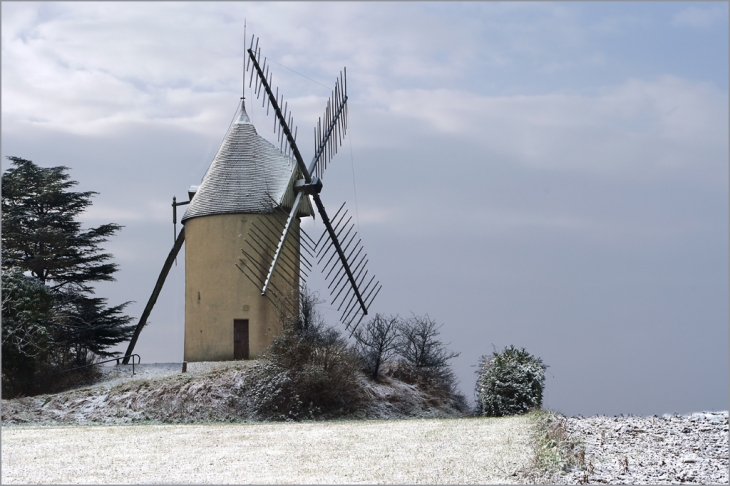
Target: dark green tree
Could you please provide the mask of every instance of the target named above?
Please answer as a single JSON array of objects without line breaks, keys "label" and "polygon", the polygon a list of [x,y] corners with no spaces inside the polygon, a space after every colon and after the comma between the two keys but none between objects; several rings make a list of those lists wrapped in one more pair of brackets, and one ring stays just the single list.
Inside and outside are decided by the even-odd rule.
[{"label": "dark green tree", "polygon": [[31,161],[16,157],[7,157],[16,166],[7,170],[2,177],[2,269],[17,268],[26,271],[53,289],[70,289],[92,292],[89,282],[112,281],[118,265],[109,262],[113,255],[100,252],[99,246],[122,227],[116,224],[106,224],[83,232],[75,218],[92,204],[91,198],[96,192],[73,192],[69,190],[78,183],[70,180],[65,166],[47,168],[39,167]]},{"label": "dark green tree", "polygon": [[[78,183],[69,179],[67,166],[44,168],[20,157],[7,157],[14,164],[2,176],[3,357],[3,385],[23,375],[32,374],[38,370],[59,369],[86,364],[93,355],[109,356],[108,348],[129,339],[134,329],[130,317],[122,313],[129,302],[107,308],[106,299],[94,297],[93,282],[112,281],[119,266],[110,262],[112,256],[99,247],[120,229],[121,225],[107,224],[84,231],[76,219],[90,204],[94,191],[75,192],[70,189]],[[15,365],[22,362],[24,372],[11,377]]]},{"label": "dark green tree", "polygon": [[18,382],[29,382],[38,370],[40,363],[47,361],[48,354],[53,342],[53,329],[52,322],[54,315],[55,297],[52,292],[36,278],[24,276],[18,269],[3,271],[2,278],[2,379],[4,396],[12,395],[13,389]]}]

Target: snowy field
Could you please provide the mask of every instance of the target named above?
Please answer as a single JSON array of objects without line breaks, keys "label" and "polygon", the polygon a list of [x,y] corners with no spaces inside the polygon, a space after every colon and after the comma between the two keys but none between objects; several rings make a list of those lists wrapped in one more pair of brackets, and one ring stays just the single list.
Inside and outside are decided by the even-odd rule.
[{"label": "snowy field", "polygon": [[530,461],[529,434],[531,423],[525,416],[504,418],[430,419],[289,423],[193,425],[63,426],[36,427],[32,426],[2,427],[2,484],[35,483],[226,483],[461,483],[516,483],[515,472]]},{"label": "snowy field", "polygon": [[728,446],[728,411],[696,413],[685,415],[665,415],[661,417],[637,417],[633,416],[611,417],[602,416],[586,417],[572,417],[567,419],[567,429],[572,436],[580,439],[585,448],[585,470],[574,471],[561,478],[559,482],[577,484],[587,483],[640,484],[673,484],[684,483],[707,484],[728,484],[729,451]]},{"label": "snowy field", "polygon": [[[443,418],[449,411],[428,409],[428,399],[404,384],[372,385],[370,391],[381,398],[365,420],[289,423],[253,423],[229,404],[240,401],[240,380],[249,362],[189,363],[187,373],[181,373],[181,363],[147,364],[135,367],[136,374],[131,376],[131,366],[105,367],[102,383],[58,394],[2,401],[2,483],[357,483],[515,483],[538,477],[549,483],[674,484],[683,483],[728,484],[728,411],[657,417],[566,417],[566,432],[584,447],[583,468],[524,475],[523,467],[530,471],[534,452],[529,437],[535,422],[530,416],[499,418]],[[193,421],[185,425],[168,422]]]}]

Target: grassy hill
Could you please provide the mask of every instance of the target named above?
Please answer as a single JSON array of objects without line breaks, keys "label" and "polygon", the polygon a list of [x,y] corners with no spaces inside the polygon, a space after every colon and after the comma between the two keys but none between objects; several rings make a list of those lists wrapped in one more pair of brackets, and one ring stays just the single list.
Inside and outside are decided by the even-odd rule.
[{"label": "grassy hill", "polygon": [[[137,365],[135,377],[131,375],[131,367],[122,366],[104,370],[98,383],[51,395],[42,395],[2,401],[2,424],[106,424],[226,422],[257,421],[259,417],[252,402],[252,390],[256,385],[254,377],[261,363],[253,361],[215,363],[189,363],[187,373],[181,373],[181,364]],[[416,383],[407,383],[394,377],[385,377],[377,384],[362,375],[357,377],[366,396],[361,404],[348,418],[389,419],[416,417],[431,418],[461,417],[467,414],[452,398],[426,389]]]}]

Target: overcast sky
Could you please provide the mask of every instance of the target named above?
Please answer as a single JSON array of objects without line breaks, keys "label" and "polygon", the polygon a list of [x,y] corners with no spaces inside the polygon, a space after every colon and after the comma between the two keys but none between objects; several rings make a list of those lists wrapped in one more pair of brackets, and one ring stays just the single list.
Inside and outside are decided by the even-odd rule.
[{"label": "overcast sky", "polygon": [[[241,94],[244,28],[260,37],[261,52],[273,61],[274,84],[285,94],[300,131],[310,133],[341,68],[347,65],[350,136],[324,175],[323,201],[332,211],[345,200],[356,218],[372,269],[384,286],[371,311],[406,316],[426,313],[443,325],[442,338],[461,354],[453,363],[465,393],[472,398],[477,358],[510,345],[523,347],[549,365],[544,406],[568,414],[655,414],[728,409],[728,3],[379,3],[131,3],[60,3],[2,2],[2,156],[20,156],[43,166],[67,165],[78,189],[99,191],[83,220],[87,227],[115,221],[125,228],[105,245],[120,266],[116,282],[97,285],[97,294],[116,304],[130,300],[129,314],[139,318],[173,241],[170,198],[185,199],[188,185],[199,184],[229,125]],[[184,259],[179,257],[136,348],[144,362],[182,362],[184,314]],[[249,113],[260,134],[272,139],[273,119],[251,104]],[[329,298],[319,275],[309,283]],[[305,160],[312,157],[312,143],[301,143]],[[316,236],[323,229],[319,221],[305,225]]]}]

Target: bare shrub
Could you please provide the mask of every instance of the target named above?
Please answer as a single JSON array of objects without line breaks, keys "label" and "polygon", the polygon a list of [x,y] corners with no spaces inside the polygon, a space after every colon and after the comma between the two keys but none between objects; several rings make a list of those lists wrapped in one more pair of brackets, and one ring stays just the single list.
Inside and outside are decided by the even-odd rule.
[{"label": "bare shrub", "polygon": [[360,359],[364,369],[373,380],[377,381],[383,364],[387,362],[394,356],[398,341],[398,316],[384,316],[380,314],[376,314],[373,318],[357,329],[352,335],[355,340],[355,351]]},{"label": "bare shrub", "polygon": [[421,388],[436,396],[449,397],[454,400],[460,410],[464,411],[468,409],[467,399],[458,391],[456,378],[449,364],[450,359],[458,357],[461,353],[449,351],[446,346],[439,338],[441,326],[427,315],[421,316],[413,315],[411,318],[399,321],[398,326],[399,338],[396,345],[396,352],[401,359],[399,365],[394,368],[394,376],[407,382],[418,383]]},{"label": "bare shrub", "polygon": [[461,354],[447,350],[445,345],[436,337],[440,334],[439,329],[443,326],[438,324],[427,315],[423,316],[414,315],[410,318],[399,322],[398,329],[400,333],[400,337],[397,347],[398,354],[406,363],[423,372],[437,373],[448,368],[448,361]]},{"label": "bare shrub", "polygon": [[256,415],[263,419],[282,420],[296,420],[345,416],[358,410],[366,397],[357,379],[359,364],[357,357],[337,330],[326,325],[317,311],[318,297],[304,289],[300,293],[300,316],[283,316],[283,333],[276,338],[265,354],[263,362],[254,367],[251,374],[252,384],[249,393],[252,407]]}]

